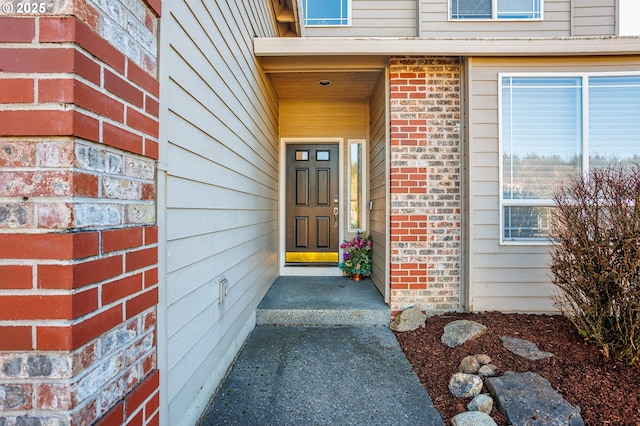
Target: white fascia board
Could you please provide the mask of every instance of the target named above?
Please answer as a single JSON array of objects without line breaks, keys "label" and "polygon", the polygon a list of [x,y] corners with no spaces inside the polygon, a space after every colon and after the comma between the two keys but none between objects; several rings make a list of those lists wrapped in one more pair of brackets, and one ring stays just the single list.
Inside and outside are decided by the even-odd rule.
[{"label": "white fascia board", "polygon": [[616,55],[627,55],[640,54],[640,37],[636,36],[627,37],[583,37],[549,38],[370,38],[345,38],[323,37],[288,38],[254,38],[254,51],[256,56],[351,55],[399,55],[486,56],[528,56],[532,55],[555,56]]}]

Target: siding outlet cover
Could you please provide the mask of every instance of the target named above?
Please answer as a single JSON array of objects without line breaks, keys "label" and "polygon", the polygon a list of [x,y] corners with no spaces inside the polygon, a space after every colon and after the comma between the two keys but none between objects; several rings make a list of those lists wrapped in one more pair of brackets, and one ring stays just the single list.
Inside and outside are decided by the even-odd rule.
[{"label": "siding outlet cover", "polygon": [[229,283],[228,279],[225,276],[218,281],[219,289],[219,303],[223,303],[227,296],[228,295]]}]

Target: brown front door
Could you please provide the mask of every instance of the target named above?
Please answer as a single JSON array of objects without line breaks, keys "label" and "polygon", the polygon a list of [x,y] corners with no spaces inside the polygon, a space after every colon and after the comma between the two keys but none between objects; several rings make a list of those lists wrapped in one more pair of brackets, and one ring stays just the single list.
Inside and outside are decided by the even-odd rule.
[{"label": "brown front door", "polygon": [[338,144],[288,144],[286,150],[286,262],[290,264],[321,263],[338,263],[339,239],[338,215],[339,211]]}]

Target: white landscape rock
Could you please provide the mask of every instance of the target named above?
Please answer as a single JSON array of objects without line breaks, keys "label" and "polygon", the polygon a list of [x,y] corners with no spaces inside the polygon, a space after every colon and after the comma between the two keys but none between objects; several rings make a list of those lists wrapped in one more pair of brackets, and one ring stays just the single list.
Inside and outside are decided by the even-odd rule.
[{"label": "white landscape rock", "polygon": [[477,374],[480,367],[480,363],[478,361],[475,356],[467,356],[460,362],[458,370],[460,372],[470,374]]},{"label": "white landscape rock", "polygon": [[451,378],[448,386],[451,393],[455,396],[461,398],[472,398],[480,393],[483,386],[483,382],[480,376],[474,374],[460,373],[454,373]]},{"label": "white landscape rock", "polygon": [[478,411],[468,411],[459,414],[452,418],[451,421],[452,426],[498,426],[495,422],[488,414]]},{"label": "white landscape rock", "polygon": [[479,411],[487,414],[491,414],[490,413],[493,407],[494,402],[492,398],[485,394],[477,394],[473,399],[467,406],[468,411]]},{"label": "white landscape rock", "polygon": [[497,367],[493,364],[485,364],[487,365],[482,365],[478,371],[478,374],[485,377],[490,377],[495,376],[497,371]]},{"label": "white landscape rock", "polygon": [[405,310],[399,314],[395,316],[393,320],[390,325],[391,330],[398,332],[412,331],[420,327],[424,327],[426,320],[426,315],[421,311],[419,307],[414,306]]},{"label": "white landscape rock", "polygon": [[490,363],[492,361],[490,356],[486,354],[476,354],[474,356],[480,365],[486,365]]},{"label": "white landscape rock", "polygon": [[441,342],[445,345],[451,348],[458,346],[469,340],[474,339],[485,333],[487,331],[487,327],[482,324],[473,321],[465,320],[457,320],[449,323],[444,326],[444,332],[441,338]]},{"label": "white landscape rock", "polygon": [[507,336],[502,336],[501,339],[503,346],[508,350],[513,353],[529,360],[536,361],[550,358],[554,356],[554,354],[549,352],[543,351],[538,348],[536,344],[528,340],[524,339]]}]

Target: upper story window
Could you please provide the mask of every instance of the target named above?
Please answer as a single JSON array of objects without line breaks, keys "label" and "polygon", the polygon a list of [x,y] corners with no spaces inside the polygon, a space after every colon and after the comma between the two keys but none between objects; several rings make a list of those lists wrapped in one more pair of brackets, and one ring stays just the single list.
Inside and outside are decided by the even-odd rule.
[{"label": "upper story window", "polygon": [[503,75],[500,80],[500,130],[502,187],[501,198],[502,242],[519,241],[547,241],[549,221],[554,207],[553,194],[558,185],[572,176],[597,168],[612,166],[630,166],[640,161],[640,74],[620,75],[595,74],[563,75]]},{"label": "upper story window", "polygon": [[635,36],[640,35],[640,28],[637,24],[640,17],[640,2],[637,0],[618,0],[617,7],[619,8],[617,16],[618,18],[618,35],[623,36]]},{"label": "upper story window", "polygon": [[468,19],[542,19],[542,0],[451,0],[451,19],[457,20]]},{"label": "upper story window", "polygon": [[303,0],[303,4],[304,26],[346,26],[350,25],[350,20],[351,0]]}]

